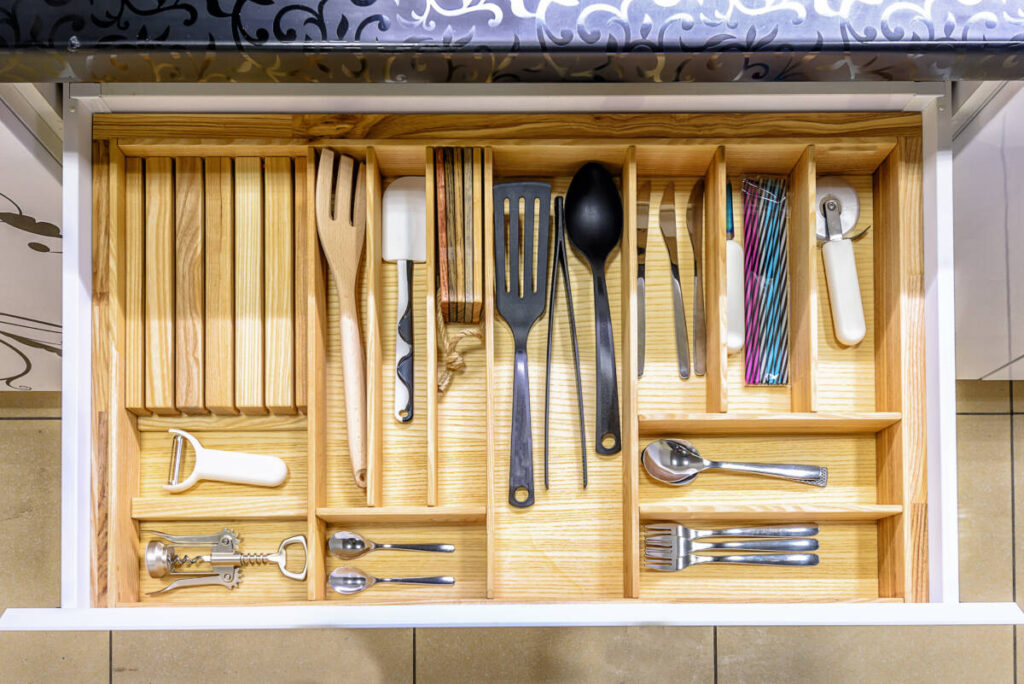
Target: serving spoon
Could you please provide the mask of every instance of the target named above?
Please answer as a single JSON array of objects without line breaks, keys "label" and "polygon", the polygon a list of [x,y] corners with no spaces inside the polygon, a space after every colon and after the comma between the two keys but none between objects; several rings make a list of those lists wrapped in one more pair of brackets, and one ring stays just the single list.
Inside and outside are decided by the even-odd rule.
[{"label": "serving spoon", "polygon": [[780,478],[820,487],[826,487],[828,472],[827,468],[814,466],[789,464],[768,464],[713,461],[703,458],[693,444],[685,440],[669,439],[662,439],[651,443],[645,448],[641,456],[641,463],[652,478],[671,485],[686,485],[693,481],[698,474],[708,469],[719,469]]},{"label": "serving spoon", "polygon": [[336,557],[348,560],[357,558],[377,549],[453,553],[456,548],[450,544],[379,544],[365,538],[357,533],[349,531],[340,531],[331,536],[328,543],[329,551]]},{"label": "serving spoon", "polygon": [[341,567],[331,571],[328,582],[330,587],[336,592],[347,595],[359,593],[378,583],[396,583],[430,585],[455,585],[455,578],[448,576],[389,578],[379,578],[368,575],[357,568]]}]

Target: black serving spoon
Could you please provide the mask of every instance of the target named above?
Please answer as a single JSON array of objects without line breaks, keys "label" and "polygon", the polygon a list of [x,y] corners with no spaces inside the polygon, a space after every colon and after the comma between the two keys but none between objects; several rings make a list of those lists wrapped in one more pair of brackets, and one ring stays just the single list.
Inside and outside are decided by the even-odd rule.
[{"label": "black serving spoon", "polygon": [[623,227],[623,208],[621,198],[612,176],[604,167],[595,162],[589,162],[579,169],[570,183],[565,199],[566,232],[573,245],[589,263],[593,278],[594,290],[596,337],[596,452],[607,456],[621,450],[619,408],[613,331],[605,276],[606,260],[621,238]]}]

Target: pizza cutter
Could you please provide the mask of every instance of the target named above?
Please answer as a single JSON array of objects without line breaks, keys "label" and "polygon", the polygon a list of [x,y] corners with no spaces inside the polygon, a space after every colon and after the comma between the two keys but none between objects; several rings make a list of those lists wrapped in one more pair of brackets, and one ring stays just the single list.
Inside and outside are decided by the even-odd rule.
[{"label": "pizza cutter", "polygon": [[818,207],[816,233],[821,245],[835,334],[840,343],[849,346],[858,344],[865,337],[866,327],[852,241],[857,236],[849,236],[859,217],[859,201],[856,190],[845,180],[834,176],[817,178],[816,203]]}]

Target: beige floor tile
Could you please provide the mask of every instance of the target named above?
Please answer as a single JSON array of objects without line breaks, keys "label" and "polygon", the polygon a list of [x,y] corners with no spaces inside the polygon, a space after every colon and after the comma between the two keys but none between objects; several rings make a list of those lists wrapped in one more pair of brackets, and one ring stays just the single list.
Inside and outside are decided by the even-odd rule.
[{"label": "beige floor tile", "polygon": [[956,384],[957,413],[1004,413],[1010,411],[1009,382],[999,381],[958,380]]},{"label": "beige floor tile", "polygon": [[[1014,532],[1016,537],[1015,541],[1016,559],[1015,567],[1016,577],[1016,595],[1015,600],[1024,607],[1024,416],[1013,416],[1014,456],[1014,494],[1016,499],[1014,508],[1015,518]],[[1024,641],[1024,630],[1018,630],[1021,641]]]},{"label": "beige floor tile", "polygon": [[633,681],[656,682],[709,682],[713,677],[713,638],[711,628],[648,627],[540,628],[426,629],[417,631],[417,683],[518,681],[525,682],[618,682]]},{"label": "beige floor tile", "polygon": [[[0,420],[0,522],[0,541],[6,552],[0,559],[0,607],[55,607],[59,605],[60,547],[60,422],[55,420]],[[31,567],[21,561],[31,557]]]},{"label": "beige floor tile", "polygon": [[916,682],[1011,682],[1014,676],[1014,660],[1012,626],[972,626],[968,627],[782,627],[778,628],[748,627],[720,628],[718,632],[718,683],[723,684],[769,682],[899,682],[905,684]]},{"label": "beige floor tile", "polygon": [[0,681],[23,684],[34,683],[64,682],[87,683],[109,681],[109,632],[0,632]]},{"label": "beige floor tile", "polygon": [[32,392],[0,391],[0,417],[60,417],[61,392]]},{"label": "beige floor tile", "polygon": [[413,663],[412,630],[364,630],[324,629],[308,630],[204,631],[190,632],[115,632],[113,636],[113,681],[117,683],[138,682],[188,682],[215,681],[219,684],[262,682],[276,682],[280,684],[332,682],[411,682]]},{"label": "beige floor tile", "polygon": [[966,416],[960,415],[957,420],[959,512],[960,592],[962,601],[1010,601],[1013,595],[1012,507],[1010,439],[1010,416]]},{"label": "beige floor tile", "polygon": [[1012,381],[1012,410],[1016,413],[1024,413],[1024,381]]}]

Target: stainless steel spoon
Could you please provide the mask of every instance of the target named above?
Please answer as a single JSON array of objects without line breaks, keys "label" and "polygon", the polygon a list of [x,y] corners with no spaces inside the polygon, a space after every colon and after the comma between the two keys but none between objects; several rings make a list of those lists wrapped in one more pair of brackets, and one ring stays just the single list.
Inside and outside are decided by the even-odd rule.
[{"label": "stainless steel spoon", "polygon": [[371,587],[377,583],[397,583],[427,585],[455,585],[455,577],[447,576],[388,578],[379,578],[368,575],[356,568],[342,567],[332,571],[329,577],[328,584],[335,591],[341,594],[355,594]]},{"label": "stainless steel spoon", "polygon": [[780,478],[820,487],[826,487],[828,475],[827,468],[814,466],[786,464],[769,464],[713,461],[702,458],[696,448],[687,440],[662,439],[649,444],[642,453],[641,461],[645,469],[652,478],[673,485],[686,485],[693,481],[701,471],[713,468]]},{"label": "stainless steel spoon", "polygon": [[365,538],[357,533],[349,531],[340,531],[331,536],[328,543],[329,551],[336,557],[348,560],[354,559],[378,549],[452,553],[455,549],[454,545],[446,544],[379,544]]}]

